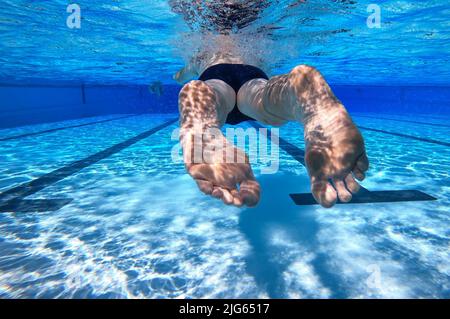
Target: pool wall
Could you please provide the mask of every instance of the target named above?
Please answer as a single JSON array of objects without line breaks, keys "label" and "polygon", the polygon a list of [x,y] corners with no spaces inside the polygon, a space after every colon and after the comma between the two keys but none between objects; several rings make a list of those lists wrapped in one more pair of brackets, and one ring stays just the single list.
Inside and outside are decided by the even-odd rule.
[{"label": "pool wall", "polygon": [[[151,113],[177,113],[177,96],[180,89],[178,85],[164,85],[163,95],[159,96],[151,93],[146,86],[111,86],[69,85],[67,86],[0,86],[0,128],[14,127],[23,125],[57,121],[108,114]],[[415,86],[379,86],[333,85],[332,87],[337,96],[346,106],[350,112],[405,114],[417,113],[450,116],[450,87],[446,86],[437,87]]]},{"label": "pool wall", "polygon": [[421,86],[358,86],[336,85],[332,87],[336,95],[344,104],[350,112],[354,112],[400,114],[406,115],[411,113],[443,115],[447,116],[450,115],[450,87],[446,86],[437,86],[433,87]]},{"label": "pool wall", "polygon": [[102,115],[113,114],[148,113],[172,113],[176,111],[178,86],[168,86],[164,88],[164,94],[160,96],[150,93],[147,86],[79,86],[0,86],[0,128],[4,128],[25,125]]}]

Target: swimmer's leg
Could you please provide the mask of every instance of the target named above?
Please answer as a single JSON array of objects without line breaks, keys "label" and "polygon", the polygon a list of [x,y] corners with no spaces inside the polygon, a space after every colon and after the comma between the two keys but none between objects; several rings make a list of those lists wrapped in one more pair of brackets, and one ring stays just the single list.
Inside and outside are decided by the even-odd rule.
[{"label": "swimmer's leg", "polygon": [[238,108],[245,114],[267,124],[280,125],[289,121],[296,121],[304,124],[304,135],[306,146],[305,160],[310,178],[312,193],[318,203],[325,207],[332,207],[338,198],[344,202],[350,201],[353,193],[357,192],[361,186],[353,179],[363,180],[369,165],[362,136],[342,104],[334,95],[322,75],[315,69],[309,66],[303,65],[294,68],[290,73],[272,78],[268,81],[263,79],[257,79],[247,82],[238,93]]},{"label": "swimmer's leg", "polygon": [[[221,199],[224,203],[239,206],[245,205],[252,206],[256,205],[259,200],[260,188],[254,176],[246,154],[232,145],[221,133],[220,128],[225,122],[228,114],[234,107],[236,98],[234,90],[225,82],[218,80],[210,80],[206,81],[191,81],[182,88],[179,97],[180,125],[180,141],[183,151],[183,156],[188,173],[195,179],[200,190],[207,194]],[[231,158],[226,156],[231,154]]]}]

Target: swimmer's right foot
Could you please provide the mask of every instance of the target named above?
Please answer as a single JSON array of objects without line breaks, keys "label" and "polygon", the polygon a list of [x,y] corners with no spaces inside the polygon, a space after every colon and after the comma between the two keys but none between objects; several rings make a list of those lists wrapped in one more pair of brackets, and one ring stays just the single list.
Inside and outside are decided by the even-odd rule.
[{"label": "swimmer's right foot", "polygon": [[352,198],[352,194],[357,193],[361,186],[354,179],[362,181],[368,168],[369,164],[365,149],[363,137],[342,105],[334,99],[328,102],[324,101],[318,112],[312,112],[305,124],[305,138],[306,146],[305,162],[310,176],[312,193],[317,202],[324,207],[328,208],[334,205],[338,199],[343,202],[349,202]]},{"label": "swimmer's right foot", "polygon": [[285,121],[296,121],[304,124],[304,135],[306,144],[305,163],[310,177],[312,194],[318,203],[327,208],[332,207],[338,199],[342,202],[349,202],[360,187],[356,180],[363,180],[369,165],[363,138],[343,105],[334,95],[330,87],[323,77],[315,68],[305,65],[301,65],[294,68],[290,73],[274,77],[268,81],[260,79],[249,81],[240,89],[238,96],[238,103],[258,120],[262,122],[274,125],[279,125]]}]

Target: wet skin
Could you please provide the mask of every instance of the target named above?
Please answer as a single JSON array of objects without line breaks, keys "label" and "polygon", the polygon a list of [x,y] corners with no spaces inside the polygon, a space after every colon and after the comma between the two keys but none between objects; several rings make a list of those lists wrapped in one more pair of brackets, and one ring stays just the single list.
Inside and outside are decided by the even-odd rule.
[{"label": "wet skin", "polygon": [[[213,159],[192,160],[190,155],[195,145],[194,135],[207,131],[212,128],[218,129],[224,124],[227,115],[232,109],[236,101],[241,112],[263,123],[278,126],[293,120],[304,124],[304,137],[306,145],[305,161],[310,179],[312,193],[317,202],[327,208],[332,207],[338,199],[343,202],[348,202],[360,187],[355,179],[362,181],[369,165],[362,136],[351,119],[345,108],[334,95],[322,75],[313,67],[302,65],[296,67],[287,74],[274,77],[268,81],[264,79],[254,79],[244,84],[236,95],[231,87],[219,80],[199,81],[191,81],[182,88],[179,97],[180,123],[181,127],[180,138],[187,170],[197,183],[201,191],[220,199],[226,204],[254,206],[258,203],[260,196],[260,187],[256,180],[248,161],[236,163],[225,163],[225,153],[215,154]],[[210,145],[230,145],[222,134],[203,134],[202,147]],[[185,74],[179,72],[174,78],[181,81]],[[244,156],[242,151],[232,146],[235,153]]]}]

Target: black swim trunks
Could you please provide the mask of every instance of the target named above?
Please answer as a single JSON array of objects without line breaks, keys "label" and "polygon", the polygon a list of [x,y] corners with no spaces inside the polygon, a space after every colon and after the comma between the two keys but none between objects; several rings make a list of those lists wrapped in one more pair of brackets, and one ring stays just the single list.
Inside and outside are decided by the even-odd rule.
[{"label": "black swim trunks", "polygon": [[[218,64],[212,66],[207,69],[200,75],[199,80],[204,81],[214,79],[222,80],[232,87],[237,95],[239,90],[247,81],[258,78],[269,79],[267,75],[260,69],[254,66],[241,64]],[[252,118],[247,116],[240,112],[236,104],[233,109],[228,115],[226,121],[227,124],[237,124],[249,120],[255,120]]]}]

